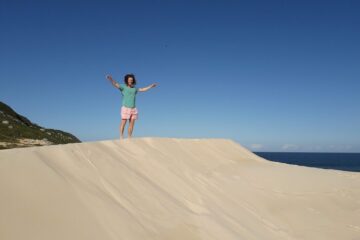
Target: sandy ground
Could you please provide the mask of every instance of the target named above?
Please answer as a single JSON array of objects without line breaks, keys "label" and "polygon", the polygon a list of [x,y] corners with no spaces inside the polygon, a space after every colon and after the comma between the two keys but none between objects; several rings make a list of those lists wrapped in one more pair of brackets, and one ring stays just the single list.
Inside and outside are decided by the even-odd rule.
[{"label": "sandy ground", "polygon": [[66,240],[148,239],[209,240],[214,239],[279,240],[283,239],[340,240],[360,240],[360,173],[320,169],[271,162],[257,156],[233,141],[224,139],[133,138],[131,139],[81,143],[4,150],[0,151],[0,240],[34,240]]}]

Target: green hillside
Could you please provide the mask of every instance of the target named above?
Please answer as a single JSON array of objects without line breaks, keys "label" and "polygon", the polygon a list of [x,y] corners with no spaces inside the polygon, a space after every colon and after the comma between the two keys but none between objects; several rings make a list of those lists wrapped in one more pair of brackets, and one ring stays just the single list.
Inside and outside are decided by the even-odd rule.
[{"label": "green hillside", "polygon": [[10,107],[4,103],[0,101],[0,149],[4,149],[20,147],[37,146],[57,144],[61,144],[72,143],[80,142],[80,140],[73,135],[69,133],[60,130],[52,129],[48,129],[31,122],[30,120],[23,116],[17,113]]}]

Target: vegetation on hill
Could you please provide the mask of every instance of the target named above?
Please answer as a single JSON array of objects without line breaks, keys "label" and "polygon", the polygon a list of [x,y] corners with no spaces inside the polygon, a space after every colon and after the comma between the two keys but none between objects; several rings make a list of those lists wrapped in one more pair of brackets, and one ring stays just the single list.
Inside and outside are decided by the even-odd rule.
[{"label": "vegetation on hill", "polygon": [[10,107],[4,103],[0,101],[0,149],[4,149],[20,147],[35,146],[72,143],[80,142],[80,140],[73,135],[69,133],[60,130],[52,129],[48,129],[31,122],[30,120],[23,116],[17,113]]}]

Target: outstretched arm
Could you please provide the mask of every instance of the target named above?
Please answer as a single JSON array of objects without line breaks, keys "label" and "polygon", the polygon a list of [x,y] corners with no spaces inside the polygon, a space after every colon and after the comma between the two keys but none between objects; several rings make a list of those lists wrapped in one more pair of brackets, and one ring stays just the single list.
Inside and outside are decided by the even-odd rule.
[{"label": "outstretched arm", "polygon": [[120,84],[113,79],[111,75],[106,75],[106,78],[111,82],[114,87],[119,88],[120,88]]},{"label": "outstretched arm", "polygon": [[147,91],[152,88],[157,86],[157,83],[153,83],[155,84],[152,84],[148,86],[143,88],[139,88],[139,90],[137,91],[143,92]]}]

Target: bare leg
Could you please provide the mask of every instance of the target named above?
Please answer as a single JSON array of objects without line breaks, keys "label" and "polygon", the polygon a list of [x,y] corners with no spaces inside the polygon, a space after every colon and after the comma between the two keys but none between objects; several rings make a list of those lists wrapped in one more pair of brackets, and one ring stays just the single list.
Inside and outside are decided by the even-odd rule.
[{"label": "bare leg", "polygon": [[127,120],[126,119],[122,119],[121,121],[120,128],[120,139],[123,139],[124,137],[124,130]]},{"label": "bare leg", "polygon": [[128,138],[131,138],[132,136],[132,134],[134,126],[136,120],[135,119],[131,119],[130,121],[129,119],[128,135]]}]

